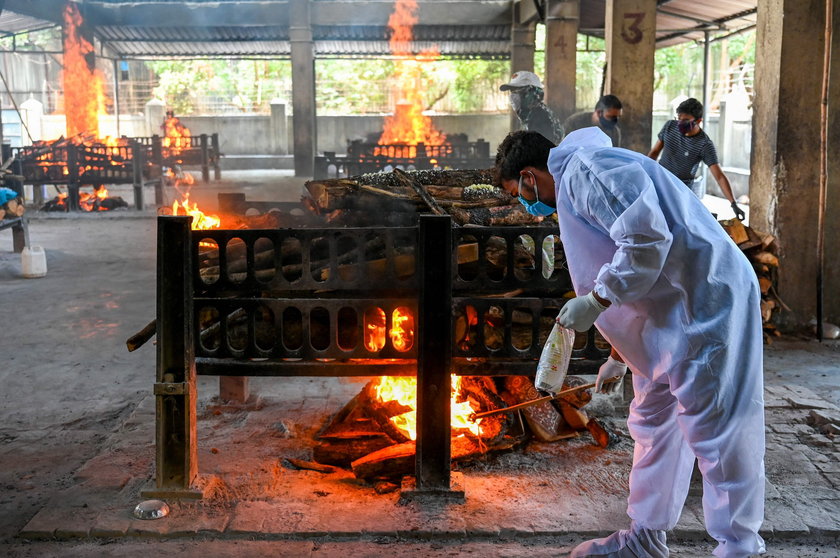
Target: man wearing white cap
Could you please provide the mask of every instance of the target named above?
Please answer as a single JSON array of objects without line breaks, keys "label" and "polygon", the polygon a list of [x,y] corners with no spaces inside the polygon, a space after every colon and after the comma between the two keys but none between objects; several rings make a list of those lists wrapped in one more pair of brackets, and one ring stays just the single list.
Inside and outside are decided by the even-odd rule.
[{"label": "man wearing white cap", "polygon": [[541,81],[537,75],[528,71],[518,71],[512,75],[511,80],[499,88],[503,91],[509,91],[511,107],[517,115],[524,130],[536,131],[556,145],[564,138],[563,126],[550,109],[543,101],[544,91]]}]

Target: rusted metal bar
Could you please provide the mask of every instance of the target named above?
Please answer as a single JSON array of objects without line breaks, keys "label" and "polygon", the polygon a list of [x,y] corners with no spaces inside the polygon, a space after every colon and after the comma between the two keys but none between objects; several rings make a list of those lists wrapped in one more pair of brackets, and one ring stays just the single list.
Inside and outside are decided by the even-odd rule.
[{"label": "rusted metal bar", "polygon": [[154,389],[156,400],[156,487],[143,493],[148,496],[193,498],[201,497],[201,492],[190,488],[197,474],[196,411],[196,379],[193,330],[192,253],[190,225],[193,218],[187,216],[160,216],[158,220],[157,243],[157,335],[156,382]]},{"label": "rusted metal bar", "polygon": [[416,486],[418,491],[445,491],[450,489],[451,474],[450,467],[451,442],[450,421],[450,396],[451,386],[450,373],[452,354],[452,269],[453,263],[452,222],[450,216],[422,215],[419,224],[419,244],[421,282],[419,300],[418,340],[419,344],[417,392],[417,415]]}]

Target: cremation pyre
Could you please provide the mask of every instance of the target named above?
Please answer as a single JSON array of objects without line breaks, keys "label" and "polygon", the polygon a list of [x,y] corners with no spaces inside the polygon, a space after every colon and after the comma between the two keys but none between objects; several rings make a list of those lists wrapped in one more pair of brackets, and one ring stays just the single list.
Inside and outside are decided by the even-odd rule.
[{"label": "cremation pyre", "polygon": [[[158,414],[157,489],[148,493],[189,492],[197,468],[195,448],[195,373],[224,376],[417,376],[417,409],[416,476],[419,489],[448,491],[452,451],[451,426],[438,418],[450,415],[450,374],[475,377],[532,375],[545,336],[571,285],[554,226],[508,227],[452,227],[450,216],[425,216],[414,226],[190,231],[188,218],[160,216],[158,262]],[[413,317],[416,334],[409,345],[385,334],[377,343],[365,342],[370,324],[389,332],[405,312]],[[590,332],[586,345],[575,352],[575,368],[590,371],[605,357]],[[170,432],[180,432],[177,444]],[[170,302],[183,299],[183,308]]]}]

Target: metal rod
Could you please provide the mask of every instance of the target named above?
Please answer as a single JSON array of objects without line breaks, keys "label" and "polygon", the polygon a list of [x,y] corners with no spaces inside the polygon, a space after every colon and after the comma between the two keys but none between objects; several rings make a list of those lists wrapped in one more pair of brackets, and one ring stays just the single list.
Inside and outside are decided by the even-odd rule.
[{"label": "metal rod", "polygon": [[709,113],[710,92],[711,82],[711,58],[710,35],[710,31],[704,31],[704,51],[703,74],[703,91],[702,96],[704,112],[703,116],[706,117]]},{"label": "metal rod", "polygon": [[823,296],[824,252],[824,234],[827,187],[827,159],[829,86],[832,40],[833,0],[826,0],[825,7],[824,54],[821,96],[820,103],[820,146],[819,169],[819,194],[817,232],[817,274],[816,328],[818,340],[822,342],[824,334],[822,325],[824,317]]},{"label": "metal rod", "polygon": [[[473,422],[479,419],[532,406],[542,403],[557,399],[566,395],[595,387],[596,383],[590,383],[584,385],[578,386],[561,391],[553,395],[546,396],[507,407],[479,413],[472,414],[469,418]],[[605,385],[617,381],[614,379],[605,382]]]},{"label": "metal rod", "polygon": [[119,86],[119,61],[114,58],[113,62],[114,82],[113,80],[114,89],[114,105],[116,125],[116,137],[121,137],[120,128],[120,111],[121,109],[120,105]]}]

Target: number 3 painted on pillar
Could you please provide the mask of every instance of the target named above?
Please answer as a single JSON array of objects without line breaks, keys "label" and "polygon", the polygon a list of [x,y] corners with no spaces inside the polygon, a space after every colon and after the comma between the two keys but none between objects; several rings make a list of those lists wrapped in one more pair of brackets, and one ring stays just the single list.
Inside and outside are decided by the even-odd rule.
[{"label": "number 3 painted on pillar", "polygon": [[626,29],[622,27],[621,36],[624,41],[630,44],[637,44],[643,39],[643,33],[639,26],[639,25],[643,20],[646,14],[644,13],[625,13],[624,18],[625,20],[629,19],[634,21]]}]

